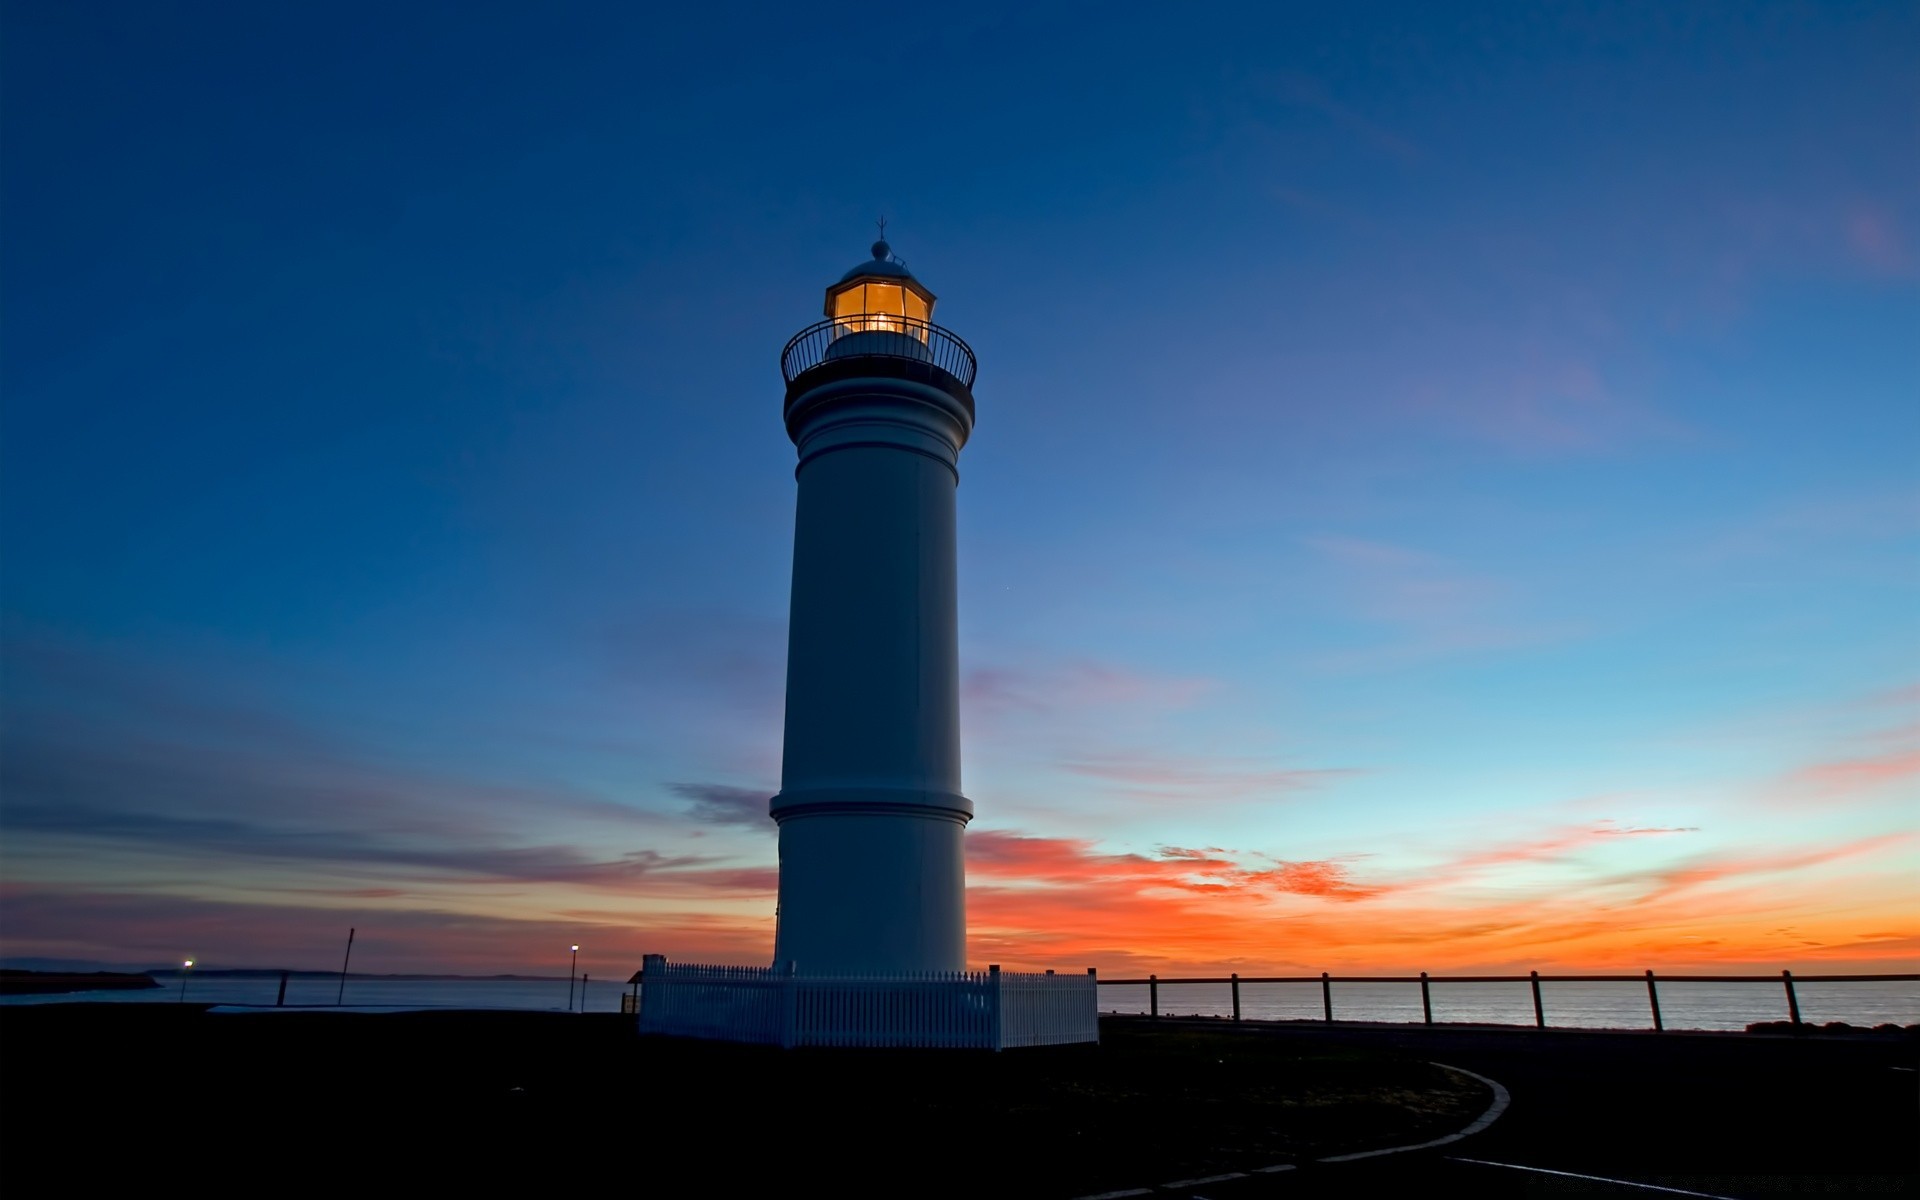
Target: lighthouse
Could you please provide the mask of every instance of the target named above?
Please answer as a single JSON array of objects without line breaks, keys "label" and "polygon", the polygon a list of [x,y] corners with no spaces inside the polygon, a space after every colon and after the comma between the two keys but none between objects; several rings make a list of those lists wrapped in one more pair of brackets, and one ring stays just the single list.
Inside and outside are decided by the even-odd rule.
[{"label": "lighthouse", "polygon": [[963,836],[974,807],[961,791],[955,513],[959,456],[974,427],[975,356],[961,338],[931,322],[936,297],[882,241],[825,292],[824,318],[792,337],[781,355],[784,426],[798,453],[782,786],[769,805],[780,839],[775,963],[769,968],[677,962],[649,953],[632,979],[640,1033],[781,1045],[1009,1048],[1099,1041],[1097,976],[1044,972],[967,969]]},{"label": "lighthouse", "polygon": [[838,976],[960,971],[965,965],[964,832],[974,808],[961,789],[957,628],[956,507],[959,456],[974,426],[975,355],[959,337],[931,322],[936,298],[881,241],[825,293],[825,319],[796,334],[782,353],[785,428],[797,451],[797,488],[781,789],[769,804],[780,837],[776,968],[802,975]]}]

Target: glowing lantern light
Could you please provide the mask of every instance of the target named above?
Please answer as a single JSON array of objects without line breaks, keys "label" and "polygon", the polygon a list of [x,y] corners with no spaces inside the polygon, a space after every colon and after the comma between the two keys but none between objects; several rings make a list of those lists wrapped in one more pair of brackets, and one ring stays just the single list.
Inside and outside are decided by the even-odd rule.
[{"label": "glowing lantern light", "polygon": [[889,244],[882,240],[872,246],[873,259],[849,270],[838,283],[827,290],[824,314],[835,321],[835,338],[848,334],[876,332],[911,335],[924,344],[929,339],[926,327],[936,297],[909,272],[905,264],[892,257]]}]

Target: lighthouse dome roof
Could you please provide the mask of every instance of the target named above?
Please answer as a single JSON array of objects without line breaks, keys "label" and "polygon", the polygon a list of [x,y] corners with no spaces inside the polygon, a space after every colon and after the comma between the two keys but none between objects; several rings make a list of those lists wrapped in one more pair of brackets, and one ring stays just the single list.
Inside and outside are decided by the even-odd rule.
[{"label": "lighthouse dome roof", "polygon": [[883,277],[917,281],[904,263],[891,257],[889,244],[883,240],[875,242],[871,249],[874,258],[856,265],[843,274],[840,282],[844,283],[861,277]]}]

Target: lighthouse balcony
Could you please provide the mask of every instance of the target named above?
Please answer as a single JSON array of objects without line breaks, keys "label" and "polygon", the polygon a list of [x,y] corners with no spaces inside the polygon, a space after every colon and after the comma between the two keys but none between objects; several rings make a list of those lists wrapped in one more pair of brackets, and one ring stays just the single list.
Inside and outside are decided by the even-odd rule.
[{"label": "lighthouse balcony", "polygon": [[783,351],[780,364],[791,395],[796,384],[804,387],[831,378],[861,373],[914,378],[945,385],[942,375],[958,383],[962,389],[970,389],[976,374],[976,361],[972,349],[954,333],[928,321],[897,314],[859,313],[829,318],[806,328],[792,338]]}]

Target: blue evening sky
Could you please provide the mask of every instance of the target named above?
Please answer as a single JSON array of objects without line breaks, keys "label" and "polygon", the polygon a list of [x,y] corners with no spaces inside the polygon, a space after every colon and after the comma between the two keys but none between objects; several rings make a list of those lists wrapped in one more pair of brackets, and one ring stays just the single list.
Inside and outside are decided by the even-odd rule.
[{"label": "blue evening sky", "polygon": [[[1374,932],[1443,911],[1461,962],[1748,961],[1920,958],[1915,836],[1920,762],[1919,9],[1904,3],[864,6],[9,4],[1,40],[0,605],[4,610],[4,950],[15,955],[307,965],[346,923],[377,929],[368,969],[529,965],[548,943],[583,937],[616,970],[650,946],[754,961],[771,938],[772,827],[754,807],[777,787],[793,484],[776,355],[873,238],[875,216],[980,359],[978,431],[962,457],[961,565],[968,785],[985,845],[974,938],[1010,961],[1280,962],[1286,943],[1416,969]],[[1112,865],[1177,861],[1171,847],[1227,864],[1165,883]],[[1612,912],[1626,942],[1592,941],[1572,913]],[[1267,959],[1218,932],[1284,927]]]}]

